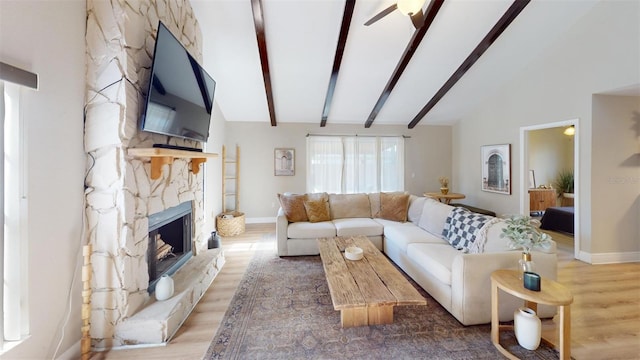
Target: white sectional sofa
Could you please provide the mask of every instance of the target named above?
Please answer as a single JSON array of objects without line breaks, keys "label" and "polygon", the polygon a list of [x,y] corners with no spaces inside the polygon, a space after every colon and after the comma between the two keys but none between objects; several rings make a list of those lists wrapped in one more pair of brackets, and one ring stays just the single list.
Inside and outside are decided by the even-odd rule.
[{"label": "white sectional sofa", "polygon": [[[497,269],[516,268],[522,252],[508,248],[508,240],[499,236],[505,224],[504,220],[484,215],[463,212],[433,199],[410,195],[403,210],[405,219],[399,217],[398,208],[402,203],[400,194],[317,194],[297,195],[299,203],[301,195],[330,209],[330,218],[316,218],[311,221],[304,216],[295,218],[288,203],[281,198],[281,204],[285,205],[279,209],[276,226],[278,256],[319,255],[316,238],[323,237],[365,235],[396,264],[464,325],[484,324],[491,321],[490,273]],[[541,276],[556,280],[557,275],[557,260],[555,242],[548,250],[533,250],[532,255],[537,271]],[[480,219],[481,226],[478,230],[462,232],[476,240],[459,250],[461,243],[453,247],[449,240],[457,237],[450,233],[462,229],[461,222]],[[500,321],[511,321],[516,308],[522,305],[522,301],[502,292],[500,300]],[[543,318],[552,317],[556,311],[555,307],[539,306],[539,316]],[[450,231],[442,231],[450,227]]]}]

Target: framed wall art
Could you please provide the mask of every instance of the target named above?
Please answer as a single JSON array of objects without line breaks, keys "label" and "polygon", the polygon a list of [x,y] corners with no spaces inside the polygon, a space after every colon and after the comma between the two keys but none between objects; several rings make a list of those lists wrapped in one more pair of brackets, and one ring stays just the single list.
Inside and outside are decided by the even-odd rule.
[{"label": "framed wall art", "polygon": [[295,149],[291,148],[275,148],[274,153],[274,172],[275,176],[291,176],[295,175]]},{"label": "framed wall art", "polygon": [[482,170],[482,191],[493,192],[503,194],[511,195],[511,174],[510,151],[510,144],[502,144],[498,145],[487,145],[481,146]]}]

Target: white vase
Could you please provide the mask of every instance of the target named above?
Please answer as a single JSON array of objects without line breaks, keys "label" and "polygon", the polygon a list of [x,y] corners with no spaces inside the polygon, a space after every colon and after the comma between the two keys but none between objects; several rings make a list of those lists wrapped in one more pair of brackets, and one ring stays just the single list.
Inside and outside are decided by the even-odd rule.
[{"label": "white vase", "polygon": [[155,291],[155,296],[158,301],[162,301],[168,299],[173,295],[174,291],[174,283],[173,279],[169,276],[165,274],[161,276],[161,277],[156,284]]},{"label": "white vase", "polygon": [[540,344],[541,336],[541,320],[537,317],[536,312],[529,308],[521,307],[514,312],[514,331],[519,345],[528,350],[536,350]]}]

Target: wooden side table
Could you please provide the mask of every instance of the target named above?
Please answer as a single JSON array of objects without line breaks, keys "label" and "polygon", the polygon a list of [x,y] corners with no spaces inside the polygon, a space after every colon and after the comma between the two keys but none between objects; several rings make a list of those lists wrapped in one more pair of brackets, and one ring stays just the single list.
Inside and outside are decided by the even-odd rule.
[{"label": "wooden side table", "polygon": [[423,194],[425,197],[429,197],[434,198],[445,204],[449,204],[451,200],[456,199],[464,199],[465,195],[464,194],[454,193],[443,194],[440,192],[427,192]]},{"label": "wooden side table", "polygon": [[[519,279],[519,272],[515,270],[496,270],[491,275],[491,296],[492,302],[491,325],[491,338],[494,345],[501,353],[511,359],[518,359],[514,355],[508,352],[499,342],[499,331],[505,329],[513,329],[513,325],[499,325],[498,289],[524,300],[526,306],[537,312],[537,304],[553,305],[559,307],[558,340],[559,359],[571,359],[570,352],[571,347],[570,332],[571,321],[570,318],[570,305],[573,301],[573,296],[569,290],[564,286],[553,280],[544,278],[541,279],[541,291],[532,291],[524,288],[522,279]],[[551,342],[543,337],[542,341],[552,346]]]}]

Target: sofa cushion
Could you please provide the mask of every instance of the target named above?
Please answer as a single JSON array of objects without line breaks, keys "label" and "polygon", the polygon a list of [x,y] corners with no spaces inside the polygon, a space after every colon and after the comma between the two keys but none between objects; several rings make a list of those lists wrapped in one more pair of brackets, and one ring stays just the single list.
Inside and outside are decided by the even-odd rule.
[{"label": "sofa cushion", "polygon": [[403,193],[386,193],[382,192],[380,195],[380,205],[381,203],[380,217],[384,219],[403,222],[407,221],[407,213],[409,202],[409,194]]},{"label": "sofa cushion", "polygon": [[308,219],[311,223],[326,221],[331,221],[330,210],[328,201],[320,200],[305,200],[304,204]]},{"label": "sofa cushion", "polygon": [[408,245],[407,250],[407,256],[418,264],[442,283],[447,285],[451,285],[451,270],[454,259],[456,256],[460,255],[460,251],[453,248],[447,244],[419,243],[413,243]]},{"label": "sofa cushion", "polygon": [[346,219],[337,219],[333,220],[336,230],[337,236],[353,236],[357,235],[374,236],[383,234],[383,226],[377,222],[370,218],[350,218]]},{"label": "sofa cushion", "polygon": [[380,194],[379,192],[377,193],[372,193],[368,194],[370,204],[371,216],[373,218],[380,218],[380,212],[381,208],[380,201]]},{"label": "sofa cushion", "polygon": [[429,232],[436,235],[441,236],[446,220],[451,211],[454,207],[451,206],[430,198],[426,198],[424,204],[423,210],[418,223],[418,226]]},{"label": "sofa cushion", "polygon": [[332,219],[353,218],[371,218],[371,210],[369,201],[369,197],[365,194],[329,194],[329,201]]},{"label": "sofa cushion", "polygon": [[415,225],[409,222],[400,222],[378,218],[372,219],[384,227],[391,226],[415,226]]},{"label": "sofa cushion", "polygon": [[305,195],[305,199],[309,201],[316,201],[321,200],[327,202],[329,201],[329,194],[325,192],[320,192],[322,193],[306,193]]},{"label": "sofa cushion", "polygon": [[330,237],[336,237],[336,230],[334,225],[330,220],[325,222],[319,222],[315,223],[307,222],[300,222],[290,223],[287,229],[287,238],[307,238]]},{"label": "sofa cushion", "polygon": [[426,198],[424,197],[418,197],[414,195],[411,195],[410,198],[408,211],[407,216],[408,221],[417,225],[418,224],[423,211],[424,205]]},{"label": "sofa cushion", "polygon": [[278,194],[278,199],[285,215],[289,222],[299,222],[308,220],[305,207],[304,202],[306,198],[305,194]]},{"label": "sofa cushion", "polygon": [[497,221],[492,217],[471,212],[464,208],[457,207],[452,210],[450,215],[447,219],[443,234],[452,246],[457,249],[463,249],[468,252],[473,253],[479,253],[483,251],[487,235],[487,227]]},{"label": "sofa cushion", "polygon": [[404,226],[403,224],[398,226],[385,226],[384,231],[385,241],[392,242],[397,247],[404,251],[407,251],[407,246],[412,243],[427,243],[444,244],[448,245],[448,243],[439,237],[429,233],[419,227],[412,225]]}]

